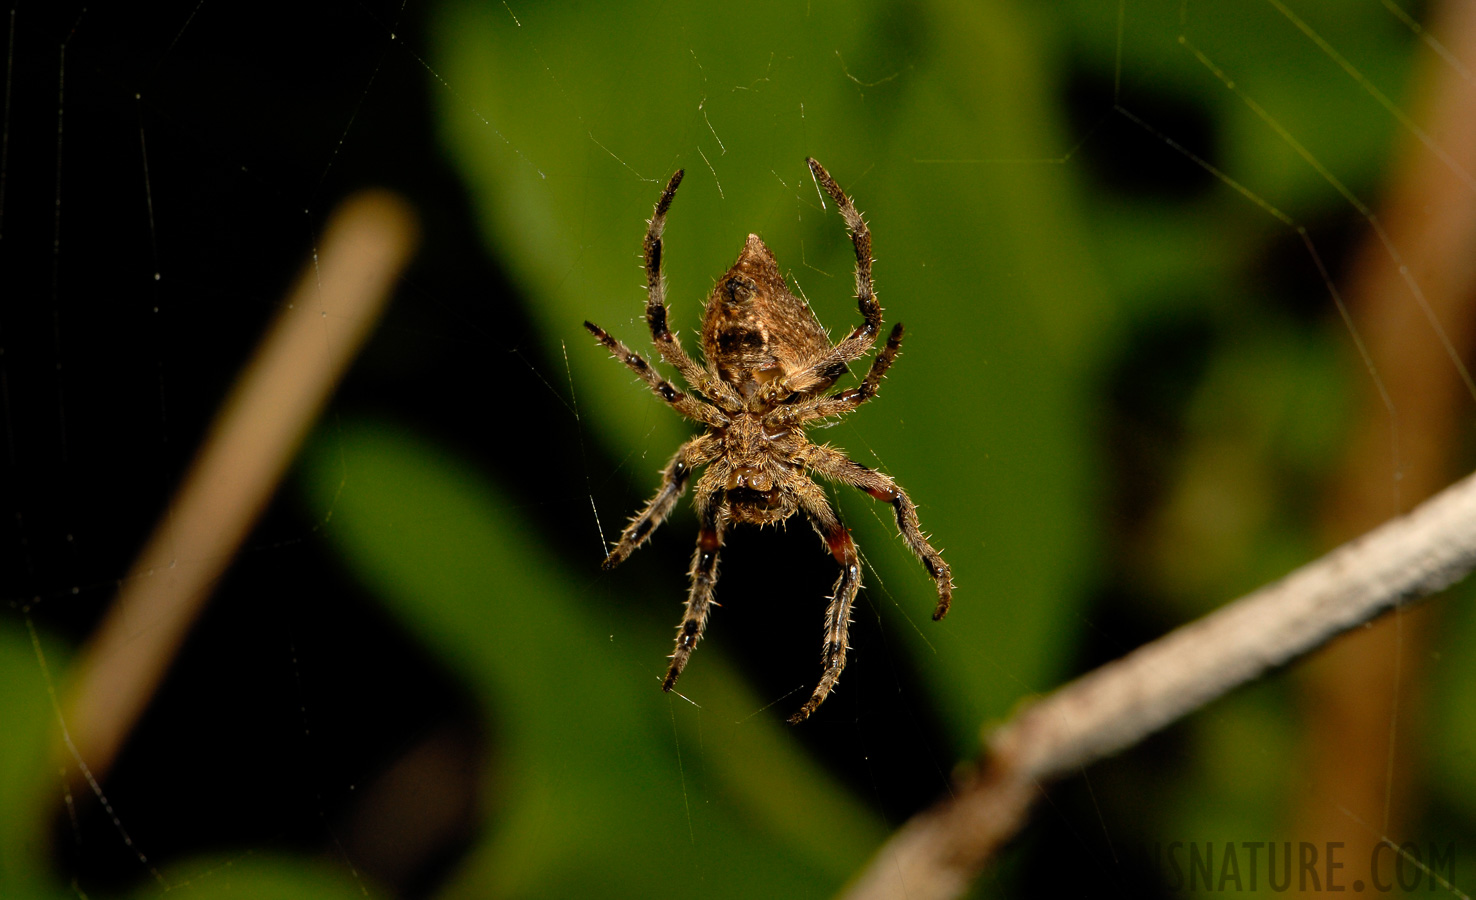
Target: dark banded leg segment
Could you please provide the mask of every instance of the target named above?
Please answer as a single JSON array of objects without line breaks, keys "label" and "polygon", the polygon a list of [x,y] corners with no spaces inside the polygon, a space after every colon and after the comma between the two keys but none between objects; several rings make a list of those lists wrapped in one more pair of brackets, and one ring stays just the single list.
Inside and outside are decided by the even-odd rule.
[{"label": "dark banded leg segment", "polygon": [[827,446],[814,446],[807,449],[806,465],[824,477],[864,490],[874,498],[893,505],[899,531],[909,549],[918,557],[936,583],[939,600],[932,618],[939,621],[949,611],[954,586],[950,568],[941,555],[930,543],[921,529],[915,506],[903,489],[889,476],[852,461],[843,454]]},{"label": "dark banded leg segment", "polygon": [[812,391],[827,386],[835,381],[837,370],[864,355],[876,341],[882,324],[882,310],[875,296],[872,275],[872,243],[868,226],[849,198],[819,162],[807,157],[807,163],[817,183],[835,202],[844,220],[855,251],[855,283],[858,306],[863,322],[829,352],[786,377],[773,382],[769,396],[777,398],[789,393]]},{"label": "dark banded leg segment", "polygon": [[670,665],[662,686],[663,691],[670,691],[680,676],[697,644],[702,638],[711,606],[715,605],[713,597],[718,575],[718,561],[726,519],[726,507],[719,501],[713,500],[698,511],[702,523],[690,571],[691,584],[683,620],[678,629],[678,634]]},{"label": "dark banded leg segment", "polygon": [[658,373],[640,354],[636,353],[598,326],[586,321],[585,328],[618,359],[646,382],[653,392],[684,416],[707,425],[720,428],[729,425],[728,417],[711,405],[678,389]]},{"label": "dark banded leg segment", "polygon": [[789,723],[797,724],[808,718],[825,700],[834,687],[845,665],[848,649],[848,632],[853,604],[859,590],[861,579],[859,555],[847,529],[842,525],[819,487],[801,492],[800,503],[808,518],[841,568],[825,614],[825,631],[822,655],[822,676],[811,697],[802,708],[789,718]]},{"label": "dark banded leg segment", "polygon": [[670,513],[685,488],[694,468],[709,462],[717,455],[719,448],[717,439],[708,433],[690,440],[681,446],[663,471],[661,486],[642,511],[633,517],[623,531],[618,542],[602,563],[602,569],[609,570],[620,564],[645,542]]},{"label": "dark banded leg segment", "polygon": [[836,347],[837,355],[847,361],[857,358],[871,346],[879,332],[882,320],[882,311],[875,297],[872,273],[872,242],[868,226],[850,199],[819,162],[808,157],[806,161],[816,180],[837,205],[853,243],[856,264],[854,277],[858,310],[864,322]]},{"label": "dark banded leg segment", "polygon": [[735,410],[743,407],[742,401],[732,387],[717,379],[689,356],[669,328],[665,300],[665,285],[662,271],[663,235],[667,213],[684,175],[684,170],[678,170],[671,178],[655,206],[643,244],[643,253],[648,293],[646,316],[653,342],[663,360],[674,367],[690,385],[711,398]]},{"label": "dark banded leg segment", "polygon": [[794,426],[815,420],[846,414],[854,410],[877,394],[880,384],[899,352],[903,334],[903,324],[897,323],[893,328],[885,346],[876,356],[868,373],[862,383],[855,388],[843,391],[833,395],[781,406],[766,418],[766,423],[779,426]]}]

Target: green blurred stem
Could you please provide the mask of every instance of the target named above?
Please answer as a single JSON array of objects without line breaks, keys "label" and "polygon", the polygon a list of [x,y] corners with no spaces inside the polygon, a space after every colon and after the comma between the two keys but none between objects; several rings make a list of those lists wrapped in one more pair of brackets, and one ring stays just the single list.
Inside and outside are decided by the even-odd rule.
[{"label": "green blurred stem", "polygon": [[1441,590],[1466,576],[1476,565],[1476,475],[1470,475],[1403,517],[1393,519],[1279,580],[1074,681],[1027,707],[990,736],[977,769],[948,798],[913,818],[886,843],[845,895],[850,900],[905,896],[912,900],[938,900],[960,896],[998,848],[1016,833],[1042,784],[1128,747],[1240,685],[1317,648],[1409,600]]}]

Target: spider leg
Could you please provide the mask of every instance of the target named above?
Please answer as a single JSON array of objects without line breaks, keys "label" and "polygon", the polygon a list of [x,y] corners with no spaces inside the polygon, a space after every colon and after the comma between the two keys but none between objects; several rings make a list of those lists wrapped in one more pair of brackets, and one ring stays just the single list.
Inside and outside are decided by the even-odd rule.
[{"label": "spider leg", "polygon": [[943,618],[949,610],[954,586],[950,568],[922,532],[914,503],[902,488],[889,476],[852,461],[841,452],[824,445],[813,445],[806,450],[805,465],[829,479],[856,487],[867,492],[874,498],[893,505],[899,530],[907,546],[920,560],[936,583],[939,600],[932,617],[936,620]]},{"label": "spider leg", "polygon": [[713,406],[689,394],[678,390],[668,381],[662,378],[645,359],[599,327],[587,321],[583,324],[616,358],[624,363],[648,384],[655,393],[684,416],[712,427],[724,427],[730,423],[727,416]]},{"label": "spider leg", "polygon": [[765,418],[765,424],[772,426],[795,426],[811,421],[849,413],[876,395],[882,380],[898,354],[903,334],[903,326],[898,322],[893,328],[882,351],[877,354],[866,377],[858,387],[829,396],[819,397],[793,404],[779,406]]},{"label": "spider leg", "polygon": [[656,204],[643,244],[648,296],[646,308],[646,317],[654,344],[662,359],[677,369],[688,383],[732,412],[742,408],[742,400],[731,387],[697,364],[686,352],[668,326],[664,279],[661,269],[663,246],[662,238],[667,213],[685,171],[679,169],[671,178]]},{"label": "spider leg", "polygon": [[643,509],[631,519],[624,529],[618,542],[602,563],[602,569],[609,570],[620,564],[645,542],[670,513],[685,487],[694,468],[709,462],[716,456],[720,449],[718,440],[712,434],[703,434],[684,443],[677,451],[664,469],[661,486]]},{"label": "spider leg", "polygon": [[833,382],[845,365],[861,357],[876,341],[882,322],[882,310],[875,296],[872,272],[871,237],[868,226],[849,198],[820,163],[813,158],[806,159],[816,181],[835,202],[845,222],[847,231],[851,237],[856,257],[855,280],[858,308],[863,320],[848,336],[828,352],[787,376],[772,383],[768,393],[771,399],[790,393],[811,391]]},{"label": "spider leg", "polygon": [[728,515],[726,500],[719,500],[716,492],[699,486],[697,501],[701,526],[689,574],[691,583],[683,620],[678,629],[678,634],[668,671],[663,681],[662,691],[670,691],[683,671],[696,645],[702,639],[711,605],[715,605],[713,596],[718,574],[718,559]]},{"label": "spider leg", "polygon": [[819,487],[806,479],[807,487],[798,489],[800,504],[816,531],[841,567],[825,616],[825,639],[822,652],[823,674],[810,699],[787,721],[796,725],[808,718],[829,695],[844,668],[848,649],[848,631],[851,620],[851,610],[861,582],[859,556],[848,530],[842,525]]}]

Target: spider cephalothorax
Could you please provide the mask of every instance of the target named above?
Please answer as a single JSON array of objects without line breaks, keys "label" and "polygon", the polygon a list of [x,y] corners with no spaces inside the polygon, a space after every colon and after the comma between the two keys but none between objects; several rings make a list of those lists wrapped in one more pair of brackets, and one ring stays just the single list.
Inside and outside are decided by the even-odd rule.
[{"label": "spider cephalothorax", "polygon": [[854,462],[837,449],[808,442],[804,427],[852,411],[873,396],[899,351],[904,329],[897,323],[860,386],[832,393],[825,393],[876,341],[882,320],[871,279],[870,233],[859,212],[822,166],[812,158],[806,160],[816,180],[838,206],[855,247],[857,300],[864,321],[834,346],[810,309],[790,292],[771,253],[758,236],[750,234],[737,262],[716,284],[705,305],[701,337],[705,367],[689,358],[668,327],[661,266],[664,219],[684,172],[674,173],[656,205],[644,242],[648,294],[646,316],[657,351],[700,396],[678,390],[639,355],[589,321],[584,326],[678,412],[708,428],[682,445],[663,471],[663,485],[643,510],[633,517],[602,566],[613,569],[643,543],[670,512],[697,467],[707,467],[697,481],[694,499],[701,529],[690,572],[691,590],[663,688],[670,691],[702,636],[713,599],[719,551],[729,523],[774,524],[802,510],[842,568],[826,612],[822,678],[808,701],[789,721],[802,722],[826,699],[845,665],[851,609],[860,585],[860,564],[855,545],[810,473],[859,488],[893,506],[902,538],[936,581],[939,599],[933,617],[940,620],[948,611],[953,587],[950,569],[921,531],[914,504],[891,477]]}]

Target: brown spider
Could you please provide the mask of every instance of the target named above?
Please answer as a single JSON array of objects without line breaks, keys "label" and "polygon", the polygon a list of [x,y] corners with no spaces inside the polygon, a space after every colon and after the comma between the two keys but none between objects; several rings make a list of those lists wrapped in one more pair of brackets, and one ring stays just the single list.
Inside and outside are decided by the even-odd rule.
[{"label": "brown spider", "polygon": [[639,355],[590,321],[584,327],[681,415],[707,426],[706,432],[684,443],[664,469],[661,489],[629,523],[602,566],[607,571],[629,557],[669,514],[697,466],[709,466],[697,482],[694,501],[701,528],[690,571],[691,587],[663,690],[672,689],[704,631],[716,584],[719,551],[729,522],[776,524],[802,510],[842,568],[826,612],[822,676],[809,701],[788,720],[802,722],[827,698],[845,665],[852,605],[860,586],[859,558],[854,543],[809,472],[856,487],[893,506],[902,538],[936,581],[939,599],[932,618],[941,619],[949,609],[953,587],[950,569],[922,532],[913,502],[891,477],[850,460],[840,450],[808,442],[803,429],[817,421],[849,413],[873,396],[900,349],[904,326],[896,324],[860,386],[830,394],[823,393],[876,343],[883,312],[873,292],[870,232],[853,204],[817,160],[806,159],[814,177],[839,207],[855,249],[857,299],[863,323],[834,346],[808,306],[790,293],[771,253],[759,237],[750,233],[735,265],[718,281],[705,305],[701,336],[705,368],[689,357],[668,327],[661,264],[664,220],[684,172],[676,171],[658,200],[643,243],[648,295],[646,317],[656,349],[705,399],[678,390]]}]

